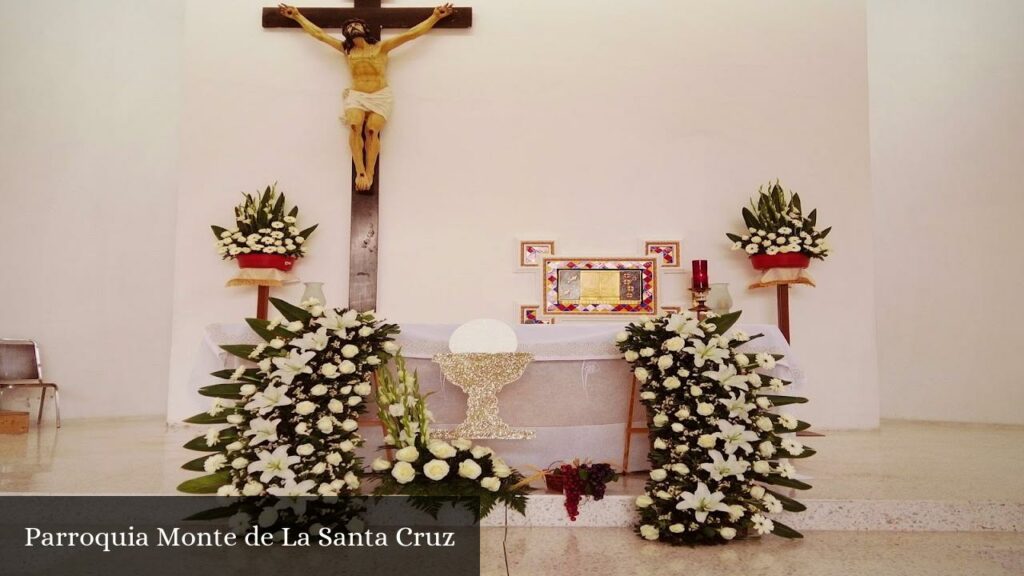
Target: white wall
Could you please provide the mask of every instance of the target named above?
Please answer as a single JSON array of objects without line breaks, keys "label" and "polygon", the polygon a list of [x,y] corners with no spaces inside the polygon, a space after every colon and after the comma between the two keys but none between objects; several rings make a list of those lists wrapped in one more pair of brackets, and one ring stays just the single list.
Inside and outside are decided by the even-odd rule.
[{"label": "white wall", "polygon": [[[0,200],[0,250],[2,265],[0,288],[0,337],[33,337],[43,344],[46,375],[62,387],[63,417],[157,414],[164,412],[170,328],[175,200],[177,189],[177,136],[183,3],[156,0],[107,2],[39,0],[28,1],[0,1],[0,164]],[[13,392],[3,395],[5,407],[25,409],[26,396]]]},{"label": "white wall", "polygon": [[[774,295],[744,289],[753,276],[745,259],[728,251],[724,233],[741,225],[738,210],[760,183],[778,177],[818,207],[824,222],[835,226],[836,256],[813,270],[821,288],[794,290],[793,339],[813,386],[811,417],[823,427],[865,427],[877,424],[878,402],[874,331],[873,274],[864,3],[781,0],[772,2],[476,0],[471,31],[437,31],[394,54],[390,77],[397,99],[397,110],[383,137],[379,311],[398,322],[458,322],[483,315],[513,321],[513,303],[539,301],[539,277],[512,273],[515,237],[556,237],[563,255],[635,254],[638,239],[681,238],[685,258],[708,257],[713,280],[731,282],[734,298],[751,322],[774,322]],[[187,1],[183,114],[169,419],[181,418],[191,393],[185,386],[204,325],[254,314],[253,291],[222,288],[233,268],[215,257],[208,225],[227,222],[239,194],[277,181],[321,227],[297,273],[305,279],[327,281],[327,297],[334,305],[346,302],[349,206],[347,141],[338,120],[341,91],[348,82],[341,55],[294,30],[261,30],[257,13],[265,0],[237,0],[229,2]],[[388,6],[423,5],[417,0],[388,2]],[[678,283],[665,299],[681,301]]]},{"label": "white wall", "polygon": [[1024,308],[1019,305],[1019,292],[1024,283],[1024,262],[1019,254],[1020,216],[1024,211],[1021,189],[1024,173],[1024,3],[1017,0],[900,1],[876,0],[869,2],[871,144],[877,250],[877,315],[883,415],[888,417],[939,420],[1024,423],[1024,391],[1019,363]]}]

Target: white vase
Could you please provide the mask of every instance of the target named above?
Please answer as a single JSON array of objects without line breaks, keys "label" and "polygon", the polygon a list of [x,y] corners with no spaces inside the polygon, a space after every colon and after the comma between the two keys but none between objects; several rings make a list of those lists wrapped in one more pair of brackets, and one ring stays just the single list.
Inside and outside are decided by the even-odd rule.
[{"label": "white vase", "polygon": [[733,302],[728,289],[728,283],[711,283],[706,303],[709,308],[717,315],[722,315],[730,312]]},{"label": "white vase", "polygon": [[304,282],[305,289],[300,302],[305,302],[310,299],[313,298],[317,299],[322,306],[326,306],[326,299],[324,295],[322,282]]}]

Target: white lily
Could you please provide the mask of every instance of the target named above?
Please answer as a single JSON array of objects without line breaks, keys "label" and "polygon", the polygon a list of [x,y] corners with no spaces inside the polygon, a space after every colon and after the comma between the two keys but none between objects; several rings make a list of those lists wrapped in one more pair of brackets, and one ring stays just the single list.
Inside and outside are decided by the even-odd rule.
[{"label": "white lily", "polygon": [[321,327],[315,332],[309,332],[305,334],[300,338],[293,341],[292,344],[303,350],[309,350],[322,351],[327,347],[329,340],[327,333],[327,328]]},{"label": "white lily", "polygon": [[709,453],[713,462],[701,464],[700,468],[710,473],[712,480],[719,481],[729,476],[734,476],[740,480],[744,479],[743,474],[748,470],[750,465],[748,461],[737,460],[735,455],[729,455],[728,459],[724,458],[722,454],[716,450],[711,450]]},{"label": "white lily", "polygon": [[308,496],[312,495],[310,491],[316,486],[316,480],[308,479],[301,482],[297,483],[293,479],[287,481],[283,487],[272,487],[268,489],[268,493],[274,496],[281,497],[295,497]]},{"label": "white lily", "polygon": [[284,384],[291,384],[295,377],[301,374],[311,374],[313,369],[306,365],[315,356],[315,352],[309,351],[300,353],[292,350],[287,358],[274,358],[273,363],[278,369],[271,374],[272,377],[278,377]]},{"label": "white lily", "polygon": [[701,481],[694,492],[682,492],[683,499],[676,505],[676,509],[680,510],[695,509],[695,517],[697,521],[703,523],[711,512],[729,512],[729,506],[723,503],[724,494],[719,491],[711,493],[706,485]]},{"label": "white lily", "polygon": [[756,405],[746,402],[745,396],[732,394],[727,399],[719,399],[718,402],[726,407],[729,411],[729,417],[747,419],[750,411],[754,409]]},{"label": "white lily", "polygon": [[748,377],[745,375],[739,375],[735,367],[730,364],[724,364],[714,371],[705,371],[702,375],[718,382],[726,389],[736,388],[746,391],[748,390]]},{"label": "white lily", "polygon": [[244,432],[244,436],[250,436],[254,437],[248,442],[250,446],[257,445],[265,441],[273,441],[277,440],[277,427],[281,419],[269,420],[261,418],[254,418],[249,423],[249,429]]},{"label": "white lily", "polygon": [[317,319],[316,323],[328,330],[333,332],[338,336],[342,338],[347,338],[346,328],[342,320],[342,316],[338,314],[335,310],[327,310],[323,317]]},{"label": "white lily", "polygon": [[717,347],[715,342],[707,344],[699,340],[694,339],[691,346],[684,348],[684,351],[691,353],[694,357],[694,366],[701,369],[707,361],[712,361],[720,364],[727,358],[729,354],[728,350]]},{"label": "white lily", "polygon": [[758,433],[745,429],[742,425],[732,424],[723,419],[719,419],[718,424],[720,432],[713,434],[724,441],[726,454],[733,454],[737,448],[742,448],[748,453],[753,453],[753,448],[750,442],[759,440]]},{"label": "white lily", "polygon": [[276,407],[288,405],[292,404],[292,400],[286,395],[289,386],[276,386],[272,382],[261,392],[256,393],[249,402],[245,405],[245,409],[251,411],[258,410],[260,415],[264,415]]},{"label": "white lily", "polygon": [[688,312],[684,314],[673,314],[667,320],[665,328],[671,332],[675,332],[683,336],[695,336],[704,337],[706,333],[699,327],[699,320],[691,313]]},{"label": "white lily", "polygon": [[294,455],[288,456],[289,445],[284,445],[277,447],[272,453],[264,450],[257,453],[258,461],[250,463],[247,469],[249,473],[261,472],[260,481],[266,483],[277,477],[283,478],[286,482],[293,480],[295,476],[295,472],[290,469],[290,466],[299,462],[301,457]]}]

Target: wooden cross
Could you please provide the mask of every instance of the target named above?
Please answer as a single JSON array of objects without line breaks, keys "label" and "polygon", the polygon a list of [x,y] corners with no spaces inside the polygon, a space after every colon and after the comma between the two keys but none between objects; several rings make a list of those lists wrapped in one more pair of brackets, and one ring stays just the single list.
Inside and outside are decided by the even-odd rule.
[{"label": "wooden cross", "polygon": [[[381,161],[378,157],[376,172],[371,189],[367,192],[357,193],[355,186],[356,171],[353,167],[351,179],[351,220],[349,290],[349,307],[363,311],[376,309],[377,292],[378,244],[379,239],[378,222],[378,196],[381,177]],[[410,28],[429,17],[433,12],[433,8],[399,7],[382,9],[381,0],[354,0],[354,8],[299,8],[303,15],[322,29],[339,28],[349,19],[358,18],[367,22],[367,32],[379,39],[383,28]],[[438,22],[434,28],[469,28],[472,24],[472,7],[457,7],[454,14]],[[265,7],[262,11],[262,24],[264,28],[299,28],[298,23],[280,14],[277,7]]]}]

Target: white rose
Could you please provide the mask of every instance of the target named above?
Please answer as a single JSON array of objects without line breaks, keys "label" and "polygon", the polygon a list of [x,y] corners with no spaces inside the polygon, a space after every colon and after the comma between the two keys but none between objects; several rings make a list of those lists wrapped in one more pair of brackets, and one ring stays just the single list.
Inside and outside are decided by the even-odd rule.
[{"label": "white rose", "polygon": [[284,339],[279,338],[275,338],[269,342],[269,346],[276,349],[280,349],[284,347],[285,343]]},{"label": "white rose", "polygon": [[653,417],[652,421],[655,427],[661,427],[668,423],[668,416],[662,413],[658,413]]},{"label": "white rose", "polygon": [[316,409],[316,404],[310,401],[303,401],[296,404],[295,410],[298,414],[303,415],[307,415],[313,413]]},{"label": "white rose", "polygon": [[345,407],[343,403],[336,399],[333,399],[328,402],[327,408],[333,413],[339,413],[344,411]]},{"label": "white rose", "polygon": [[707,434],[703,434],[698,439],[698,446],[707,449],[714,447],[716,444],[716,440],[715,436]]},{"label": "white rose", "polygon": [[319,475],[323,473],[326,469],[326,464],[323,462],[319,462],[313,466],[312,471],[314,475]]},{"label": "white rose", "polygon": [[463,438],[459,438],[452,441],[451,444],[458,449],[464,451],[470,450],[473,445],[471,441]]},{"label": "white rose", "polygon": [[412,465],[407,462],[402,461],[395,464],[392,470],[391,475],[401,484],[405,484],[410,482],[414,479],[416,472]]},{"label": "white rose", "polygon": [[679,419],[684,419],[689,417],[690,413],[688,407],[683,406],[673,414]]},{"label": "white rose", "polygon": [[358,422],[351,419],[347,419],[341,423],[342,429],[347,432],[352,432],[358,429]]},{"label": "white rose", "polygon": [[246,496],[255,496],[260,495],[263,489],[263,485],[258,482],[254,481],[249,481],[243,486],[242,490],[242,494]]},{"label": "white rose", "polygon": [[653,504],[653,500],[645,494],[637,497],[635,503],[638,508],[645,508]]},{"label": "white rose", "polygon": [[627,362],[634,362],[639,359],[639,354],[633,350],[629,350],[625,352],[624,357]]},{"label": "white rose", "polygon": [[349,359],[354,357],[359,354],[359,349],[356,345],[348,344],[342,347],[341,352],[342,356]]},{"label": "white rose", "polygon": [[375,458],[371,464],[371,467],[373,470],[378,472],[387,470],[391,468],[391,463],[387,460],[380,457]]},{"label": "white rose", "polygon": [[372,388],[370,384],[364,382],[357,385],[352,389],[357,394],[361,396],[367,396],[372,392]]},{"label": "white rose", "polygon": [[258,363],[258,367],[262,372],[266,373],[270,372],[272,365],[272,360],[269,358],[265,358]]},{"label": "white rose", "polygon": [[672,423],[671,428],[674,432],[679,433],[683,432],[685,430],[684,426],[680,423],[678,422],[674,422],[676,423]]},{"label": "white rose", "polygon": [[720,535],[726,540],[732,540],[736,535],[736,529],[729,527],[724,527],[719,530]]},{"label": "white rose", "polygon": [[702,416],[709,416],[714,413],[714,406],[709,403],[700,402],[697,407],[697,413]]},{"label": "white rose", "polygon": [[394,354],[398,352],[400,348],[395,342],[391,341],[385,341],[382,347],[384,351],[390,354]]},{"label": "white rose", "polygon": [[477,459],[481,459],[489,455],[493,452],[490,448],[483,446],[477,445],[470,450],[472,456]]},{"label": "white rose", "polygon": [[618,333],[617,332],[615,339],[617,343],[621,343],[626,341],[629,337],[627,332],[623,331]]},{"label": "white rose", "polygon": [[314,448],[310,443],[306,443],[301,445],[296,448],[296,453],[301,456],[308,456],[314,452]]},{"label": "white rose", "polygon": [[369,326],[365,326],[360,328],[358,332],[359,336],[363,337],[367,337],[374,333],[374,329]]},{"label": "white rose", "polygon": [[735,521],[739,520],[746,512],[745,508],[742,506],[737,504],[735,505],[729,506],[729,514],[730,520]]},{"label": "white rose", "polygon": [[325,434],[330,434],[333,430],[333,418],[325,416],[319,419],[316,425],[318,430]]},{"label": "white rose", "polygon": [[759,446],[758,450],[760,454],[766,457],[769,457],[775,454],[776,450],[773,444],[769,441],[763,441]]},{"label": "white rose", "polygon": [[246,468],[249,463],[247,459],[242,457],[238,457],[233,460],[231,464],[232,468],[237,469],[242,469]]},{"label": "white rose", "polygon": [[637,380],[642,383],[647,381],[649,374],[647,370],[643,367],[639,367],[635,369],[634,374]]},{"label": "white rose", "polygon": [[338,444],[338,448],[344,452],[351,452],[355,447],[353,442],[349,440],[345,440]]},{"label": "white rose", "polygon": [[480,466],[474,460],[470,459],[460,463],[458,473],[461,476],[472,480],[478,478],[482,471]]},{"label": "white rose", "polygon": [[348,399],[347,404],[350,406],[356,406],[362,402],[362,398],[359,396],[350,396]]},{"label": "white rose", "polygon": [[648,540],[657,540],[659,537],[659,531],[657,527],[650,525],[645,524],[640,527],[640,532],[642,537]]},{"label": "white rose", "polygon": [[501,483],[499,479],[495,477],[486,477],[480,481],[481,487],[493,492],[497,492],[500,488]]},{"label": "white rose", "polygon": [[340,364],[339,369],[342,374],[351,374],[356,371],[356,367],[354,363],[348,360],[345,360]]},{"label": "white rose", "polygon": [[445,441],[436,439],[430,441],[426,447],[435,458],[446,459],[454,457],[457,453],[456,449]]},{"label": "white rose", "polygon": [[666,370],[672,366],[674,362],[673,356],[667,354],[661,356],[658,360],[658,366],[662,371]]},{"label": "white rose", "polygon": [[699,386],[695,385],[691,385],[689,390],[691,395],[694,396],[701,396],[703,393],[703,391]]},{"label": "white rose", "polygon": [[653,444],[653,448],[660,450],[667,449],[668,445],[664,440],[660,438],[656,438]]},{"label": "white rose", "polygon": [[669,526],[669,531],[673,533],[680,533],[684,531],[685,527],[680,523],[676,523]]},{"label": "white rose", "polygon": [[662,468],[658,468],[650,471],[649,475],[652,480],[657,481],[664,481],[667,477],[667,471]]},{"label": "white rose", "polygon": [[295,432],[300,435],[304,435],[308,434],[308,423],[302,422],[295,426]]},{"label": "white rose", "polygon": [[647,357],[652,357],[655,352],[654,348],[646,347],[640,350],[640,356]]},{"label": "white rose", "polygon": [[741,366],[745,366],[750,363],[748,358],[745,354],[739,353],[734,356],[735,361]]},{"label": "white rose", "polygon": [[766,493],[765,488],[761,486],[755,485],[750,489],[750,493],[752,497],[759,500],[763,498]]},{"label": "white rose", "polygon": [[754,472],[760,474],[768,474],[771,470],[770,463],[766,461],[755,461],[752,467]]},{"label": "white rose", "polygon": [[412,462],[416,461],[419,457],[419,453],[417,449],[413,446],[406,446],[396,452],[396,457],[399,461],[408,462]]},{"label": "white rose", "polygon": [[771,406],[771,402],[768,398],[764,397],[758,397],[756,400],[756,404],[762,409],[769,409]]},{"label": "white rose", "polygon": [[643,400],[653,400],[656,398],[656,394],[654,392],[650,391],[643,391],[645,392],[641,392],[640,397]]},{"label": "white rose", "polygon": [[492,465],[493,473],[499,478],[506,478],[512,474],[512,470],[503,460],[496,458],[492,458]]},{"label": "white rose", "polygon": [[433,459],[424,465],[423,470],[425,476],[434,481],[439,481],[445,477],[446,477],[450,470],[450,466],[445,460]]},{"label": "white rose", "polygon": [[339,372],[337,367],[333,364],[328,363],[321,366],[320,373],[324,376],[331,379],[336,378]]},{"label": "white rose", "polygon": [[682,338],[677,336],[665,341],[664,346],[665,349],[671,352],[677,352],[681,350],[685,345],[685,340]]},{"label": "white rose", "polygon": [[256,386],[252,384],[245,384],[240,387],[240,393],[244,396],[250,396],[256,392]]},{"label": "white rose", "polygon": [[373,366],[380,365],[381,361],[379,357],[375,355],[371,355],[366,358],[365,362],[370,365]]},{"label": "white rose", "polygon": [[321,396],[327,393],[328,389],[325,385],[321,384],[317,384],[311,388],[310,393],[316,396]]},{"label": "white rose", "polygon": [[331,465],[336,466],[340,464],[342,460],[342,458],[340,454],[336,452],[332,452],[327,455],[325,459],[327,463]]},{"label": "white rose", "polygon": [[674,451],[678,454],[682,455],[689,451],[689,447],[687,445],[683,444],[678,444],[680,445],[675,446]]},{"label": "white rose", "polygon": [[239,414],[232,414],[228,415],[226,419],[228,423],[236,425],[241,424],[244,420],[244,416]]},{"label": "white rose", "polygon": [[672,465],[672,471],[677,474],[682,475],[689,474],[690,470],[685,464],[681,463],[677,463]]},{"label": "white rose", "polygon": [[770,419],[766,417],[759,417],[755,422],[758,428],[764,431],[771,431],[774,427]]}]

